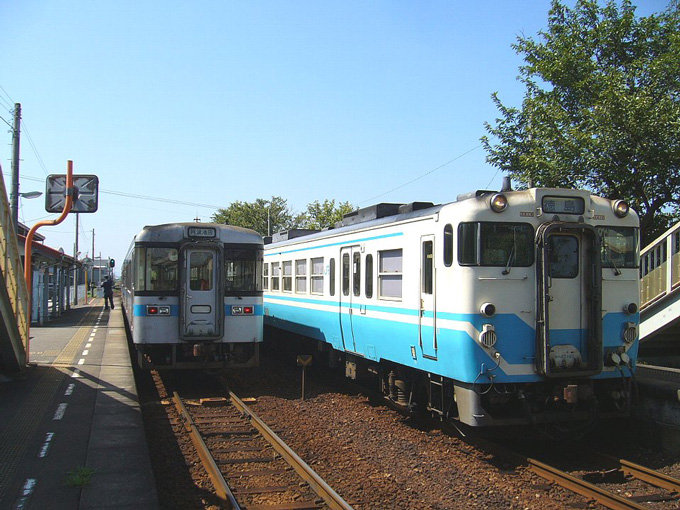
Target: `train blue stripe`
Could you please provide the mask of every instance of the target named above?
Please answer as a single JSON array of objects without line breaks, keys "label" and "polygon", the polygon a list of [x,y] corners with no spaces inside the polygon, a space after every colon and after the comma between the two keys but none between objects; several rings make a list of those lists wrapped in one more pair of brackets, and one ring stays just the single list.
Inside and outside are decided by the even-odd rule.
[{"label": "train blue stripe", "polygon": [[357,239],[348,240],[305,248],[300,248],[278,252],[266,253],[264,255],[265,257],[275,255],[279,255],[310,250],[336,246],[351,246],[358,243],[380,239],[403,236],[402,231],[397,233],[394,233]]}]

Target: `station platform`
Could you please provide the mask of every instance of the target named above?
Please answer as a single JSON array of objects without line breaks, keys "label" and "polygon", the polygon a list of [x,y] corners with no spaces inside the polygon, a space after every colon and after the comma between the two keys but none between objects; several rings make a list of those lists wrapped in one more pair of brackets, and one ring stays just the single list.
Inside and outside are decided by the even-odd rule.
[{"label": "station platform", "polygon": [[119,305],[113,310],[104,310],[103,299],[96,299],[88,305],[75,307],[53,322],[30,330],[29,367],[20,379],[0,381],[0,508],[15,509],[151,509],[158,508],[158,500],[127,343],[122,314]]}]

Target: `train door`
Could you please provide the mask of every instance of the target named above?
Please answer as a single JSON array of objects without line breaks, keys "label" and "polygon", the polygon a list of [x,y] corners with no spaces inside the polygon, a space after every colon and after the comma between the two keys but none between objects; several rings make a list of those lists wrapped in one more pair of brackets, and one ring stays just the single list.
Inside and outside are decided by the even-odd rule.
[{"label": "train door", "polygon": [[214,339],[222,336],[222,318],[223,312],[221,283],[220,276],[220,252],[213,247],[197,246],[189,246],[184,249],[183,263],[183,274],[181,282],[181,291],[180,332],[183,339]]},{"label": "train door", "polygon": [[557,377],[574,374],[597,373],[602,369],[601,312],[601,274],[599,252],[597,245],[599,238],[592,226],[554,223],[548,227],[539,229],[540,240],[539,285],[542,289],[539,295],[539,320],[544,322],[537,330],[539,339],[539,356],[544,374]]},{"label": "train door", "polygon": [[353,285],[360,280],[358,274],[360,270],[360,255],[359,246],[341,247],[340,257],[341,273],[341,288],[339,294],[339,309],[341,330],[345,351],[356,352],[356,347],[353,330],[353,318],[354,314],[353,305]]},{"label": "train door", "polygon": [[437,355],[436,320],[436,306],[434,248],[434,235],[421,236],[420,291],[419,336],[420,345],[422,350],[423,356],[432,359],[436,359]]}]

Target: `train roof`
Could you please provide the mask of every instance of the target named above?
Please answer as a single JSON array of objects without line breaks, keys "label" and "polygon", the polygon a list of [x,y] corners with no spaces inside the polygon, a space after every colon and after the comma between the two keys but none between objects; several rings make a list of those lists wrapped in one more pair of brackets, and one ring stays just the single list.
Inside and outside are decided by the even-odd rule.
[{"label": "train roof", "polygon": [[180,223],[171,223],[156,225],[146,225],[135,237],[135,242],[179,242],[188,238],[187,232],[190,227],[207,228],[212,228],[216,229],[217,237],[224,242],[262,243],[262,236],[257,232],[253,230],[241,227],[216,223],[207,223],[184,222]]},{"label": "train roof", "polygon": [[348,213],[334,227],[320,231],[316,230],[294,229],[275,234],[271,238],[265,237],[265,245],[272,246],[284,246],[298,242],[302,239],[306,241],[323,238],[330,236],[388,224],[436,214],[443,208],[452,204],[457,204],[468,200],[484,198],[497,193],[530,193],[535,196],[539,191],[543,194],[554,193],[558,195],[577,194],[584,197],[588,195],[592,197],[598,197],[587,190],[575,190],[563,188],[534,188],[514,190],[505,181],[500,191],[492,190],[478,190],[458,195],[454,201],[436,205],[430,202],[414,202],[409,204],[389,203],[380,203]]},{"label": "train roof", "polygon": [[[265,238],[265,243],[269,246],[284,246],[288,244],[293,244],[303,239],[307,241],[334,235],[377,226],[436,214],[445,204],[435,205],[429,202],[416,202],[409,204],[376,204],[348,214],[334,228],[302,234],[293,229],[292,237],[285,232],[272,235],[272,242],[268,244],[268,238]],[[347,217],[354,218],[346,222]]]}]

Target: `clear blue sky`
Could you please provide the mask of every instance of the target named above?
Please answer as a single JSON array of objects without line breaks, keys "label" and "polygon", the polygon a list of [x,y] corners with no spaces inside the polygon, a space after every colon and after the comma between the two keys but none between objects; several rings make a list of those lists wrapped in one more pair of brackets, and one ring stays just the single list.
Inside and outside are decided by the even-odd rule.
[{"label": "clear blue sky", "polygon": [[[91,253],[91,230],[95,229],[95,252],[121,261],[132,239],[144,225],[209,218],[216,208],[177,204],[119,195],[132,194],[224,208],[234,201],[282,196],[296,212],[314,200],[333,199],[363,206],[378,202],[453,201],[457,194],[480,188],[499,188],[502,174],[486,163],[479,139],[484,133],[483,123],[497,118],[490,94],[496,90],[505,104],[519,105],[524,91],[516,79],[520,59],[510,47],[519,34],[534,35],[546,25],[549,0],[411,1],[134,1],[0,0],[0,118],[11,122],[14,101],[22,104],[24,125],[22,140],[21,191],[43,190],[46,174],[65,173],[67,160],[74,160],[74,173],[97,174],[101,182],[99,212],[80,216],[80,252]],[[71,216],[59,226],[40,230],[51,246],[73,253],[75,219]],[[0,119],[0,158],[7,188],[10,184],[11,132]],[[43,199],[21,201],[20,220],[30,226],[46,216]],[[637,1],[639,16],[666,9],[666,0]]]}]

